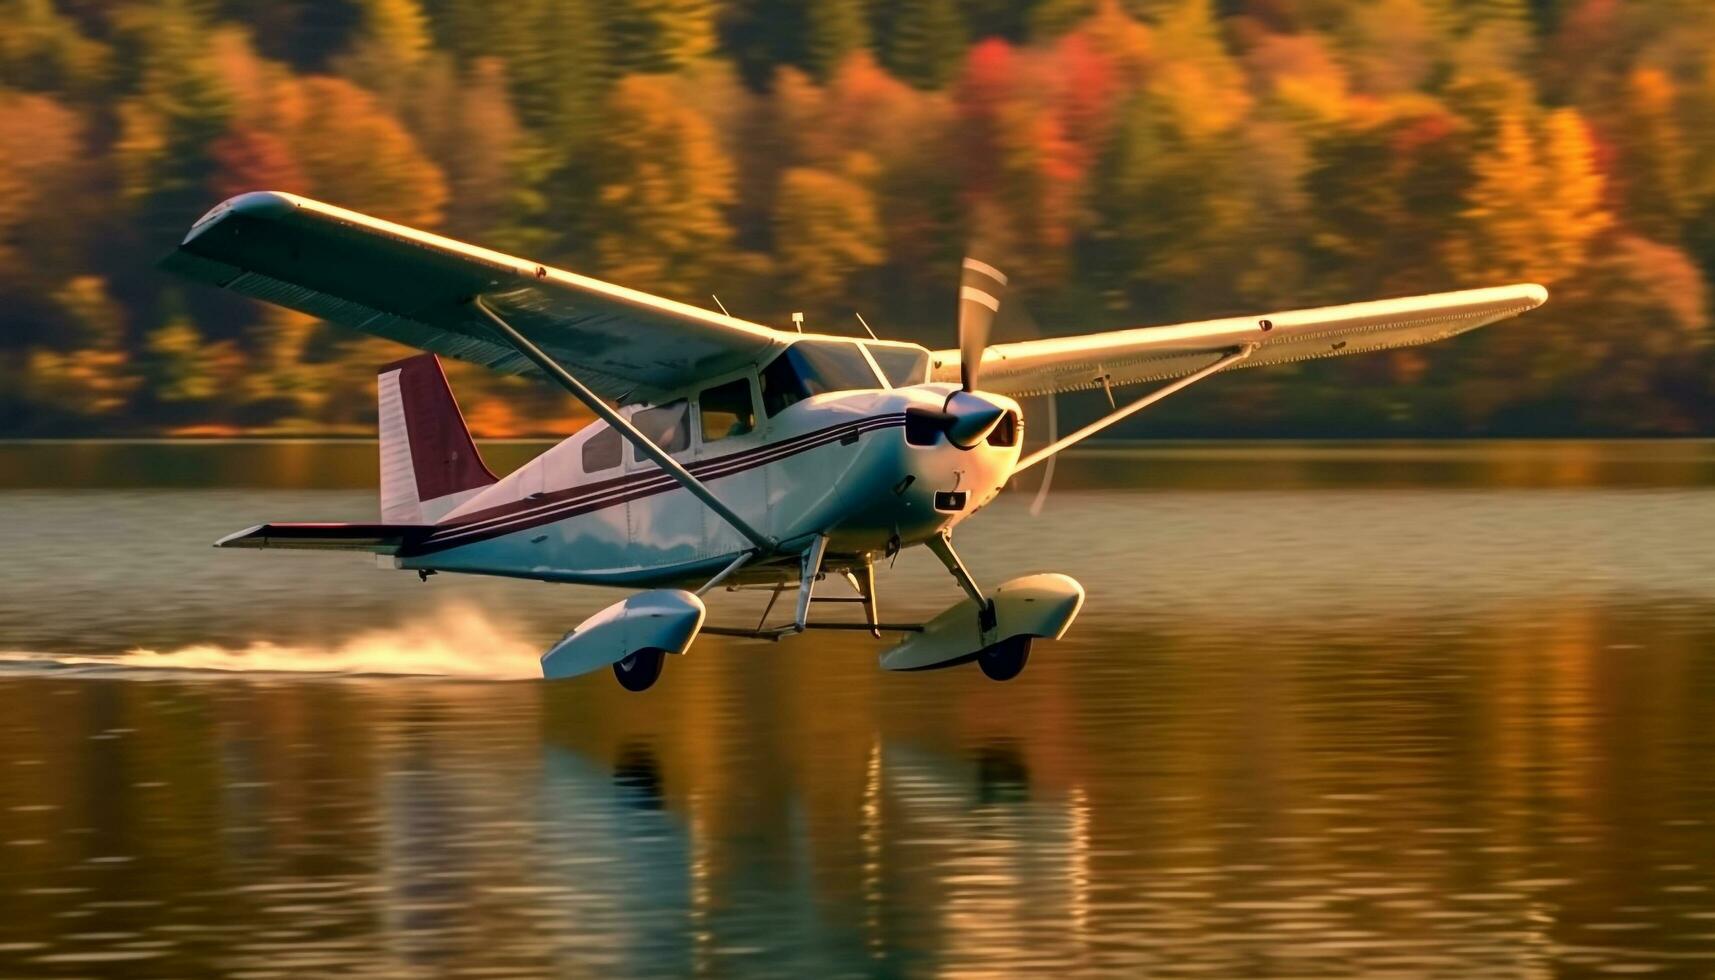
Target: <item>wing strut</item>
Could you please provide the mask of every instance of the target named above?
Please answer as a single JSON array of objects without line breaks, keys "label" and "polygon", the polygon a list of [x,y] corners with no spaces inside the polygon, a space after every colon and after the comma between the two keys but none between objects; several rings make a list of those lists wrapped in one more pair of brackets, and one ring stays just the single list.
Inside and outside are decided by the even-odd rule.
[{"label": "wing strut", "polygon": [[634,446],[638,452],[655,463],[765,554],[770,554],[778,550],[778,541],[758,531],[721,501],[706,484],[699,480],[551,357],[531,342],[503,318],[487,307],[480,297],[473,297],[469,304],[488,321],[515,350],[534,363]]},{"label": "wing strut", "polygon": [[1212,364],[1160,388],[1052,443],[1023,458],[1012,470],[1015,474],[1049,458],[1064,449],[1195,383],[1227,369],[1250,357],[1257,348],[1257,344],[1249,344],[1224,355]]}]

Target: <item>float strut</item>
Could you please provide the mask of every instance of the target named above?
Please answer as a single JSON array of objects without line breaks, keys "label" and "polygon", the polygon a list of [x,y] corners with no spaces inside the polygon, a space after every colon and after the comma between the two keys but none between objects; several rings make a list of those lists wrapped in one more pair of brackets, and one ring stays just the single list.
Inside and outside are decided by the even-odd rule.
[{"label": "float strut", "polygon": [[994,629],[996,624],[996,613],[993,603],[985,597],[953,548],[950,531],[943,529],[925,543],[946,567],[966,593],[978,607],[982,631],[986,633]]},{"label": "float strut", "polygon": [[867,623],[873,636],[880,638],[881,632],[879,624],[873,562],[866,557],[862,570],[861,578],[857,573],[849,571],[845,573],[848,581],[860,598]]},{"label": "float strut", "polygon": [[820,571],[828,540],[827,535],[817,535],[802,555],[801,576],[794,626],[796,632],[802,632],[806,627],[816,578]]}]

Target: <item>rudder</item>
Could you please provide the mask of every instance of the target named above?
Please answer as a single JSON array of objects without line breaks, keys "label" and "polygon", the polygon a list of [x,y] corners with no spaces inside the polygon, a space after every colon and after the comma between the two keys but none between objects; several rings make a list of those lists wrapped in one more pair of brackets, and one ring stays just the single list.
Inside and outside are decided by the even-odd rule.
[{"label": "rudder", "polygon": [[436,355],[421,354],[381,367],[377,380],[379,427],[381,517],[388,524],[431,524],[497,480],[480,457]]}]

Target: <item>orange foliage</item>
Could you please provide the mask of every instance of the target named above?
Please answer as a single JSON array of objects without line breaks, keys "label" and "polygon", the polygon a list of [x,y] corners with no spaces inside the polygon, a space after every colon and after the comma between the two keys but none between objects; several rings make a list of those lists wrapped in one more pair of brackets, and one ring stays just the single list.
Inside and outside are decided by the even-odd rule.
[{"label": "orange foliage", "polygon": [[254,190],[273,190],[304,194],[312,193],[310,182],[299,167],[288,145],[277,135],[240,124],[231,130],[212,146],[211,155],[218,171],[211,180],[213,192],[222,198]]},{"label": "orange foliage", "polygon": [[343,79],[312,76],[282,88],[279,115],[282,133],[318,198],[407,224],[431,227],[439,224],[449,191],[441,171],[425,156],[399,121],[385,111],[371,94]]}]

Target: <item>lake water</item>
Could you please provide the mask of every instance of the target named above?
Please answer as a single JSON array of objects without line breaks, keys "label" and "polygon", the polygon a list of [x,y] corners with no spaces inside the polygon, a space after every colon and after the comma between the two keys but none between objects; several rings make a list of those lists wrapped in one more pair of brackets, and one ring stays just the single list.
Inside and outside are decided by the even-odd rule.
[{"label": "lake water", "polygon": [[[960,531],[961,548],[980,581],[1059,570],[1085,583],[1089,603],[1065,641],[1039,645],[1020,679],[997,685],[973,668],[889,676],[874,666],[883,644],[860,634],[813,634],[773,644],[702,638],[646,695],[625,694],[606,673],[552,685],[532,680],[542,648],[616,595],[582,588],[380,571],[365,556],[211,551],[215,537],[261,520],[373,517],[373,447],[361,444],[0,444],[0,976],[855,976],[1098,973],[1127,976],[1709,976],[1715,971],[1715,446],[1706,443],[1161,446],[1071,456],[1041,517],[1009,495]],[[928,616],[959,599],[955,586],[929,557],[912,552],[879,578],[886,618]],[[754,623],[759,598],[717,594],[710,622]],[[488,451],[514,464],[536,447],[504,444]]]}]

